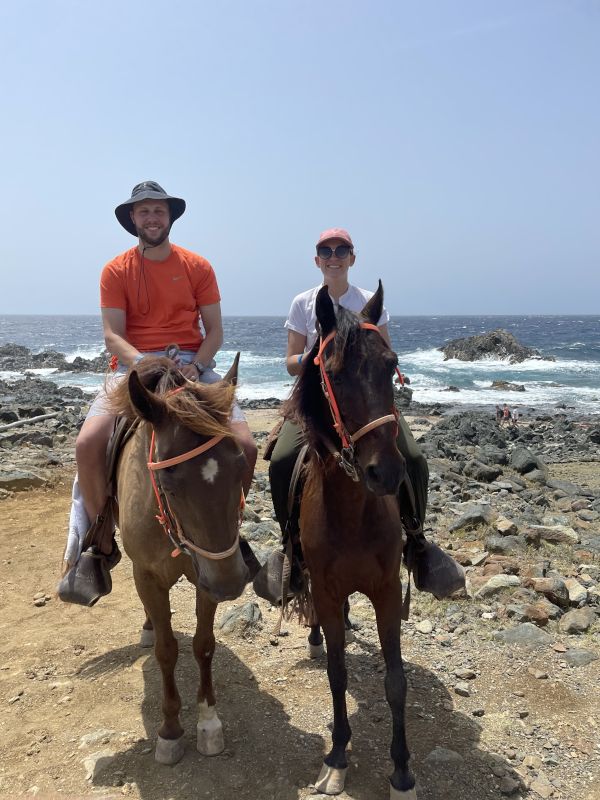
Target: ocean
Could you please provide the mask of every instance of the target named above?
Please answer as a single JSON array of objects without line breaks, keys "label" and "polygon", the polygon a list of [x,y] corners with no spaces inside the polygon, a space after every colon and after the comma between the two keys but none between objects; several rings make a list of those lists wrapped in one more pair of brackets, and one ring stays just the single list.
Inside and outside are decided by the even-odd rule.
[{"label": "ocean", "polygon": [[[600,409],[600,316],[403,316],[390,319],[390,335],[404,373],[410,377],[414,400],[424,404],[439,403],[485,407],[506,402],[526,412],[527,408],[550,409],[562,403],[578,413],[597,413]],[[283,317],[224,317],[225,344],[217,356],[217,369],[226,372],[237,350],[241,351],[239,395],[242,399],[286,398],[293,382],[285,370],[283,357],[287,340]],[[33,353],[51,349],[64,353],[70,361],[77,357],[94,358],[104,349],[100,316],[42,316],[0,315],[0,344],[14,343],[27,346]],[[505,328],[521,342],[556,358],[556,362],[530,360],[514,366],[495,359],[475,362],[445,361],[439,349],[448,340],[490,331],[496,328]],[[33,371],[60,385],[73,385],[93,393],[102,382],[102,375],[59,373],[48,370]],[[492,380],[505,380],[524,385],[525,392],[500,392],[489,388]],[[0,372],[0,378],[9,381],[21,377],[17,372]],[[460,391],[447,392],[449,386],[457,387]]]}]

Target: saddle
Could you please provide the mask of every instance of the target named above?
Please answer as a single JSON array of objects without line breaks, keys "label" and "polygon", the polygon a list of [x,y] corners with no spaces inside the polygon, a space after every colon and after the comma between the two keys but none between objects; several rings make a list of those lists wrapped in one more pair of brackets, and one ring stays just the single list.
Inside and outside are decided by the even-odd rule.
[{"label": "saddle", "polygon": [[109,594],[112,589],[112,580],[110,572],[121,560],[121,553],[114,537],[115,525],[118,521],[118,510],[116,473],[119,457],[125,444],[137,429],[140,420],[131,421],[123,417],[118,417],[107,447],[107,497],[104,507],[90,526],[84,540],[82,553],[79,559],[60,580],[58,587],[58,596],[63,601],[91,607],[103,596]]}]

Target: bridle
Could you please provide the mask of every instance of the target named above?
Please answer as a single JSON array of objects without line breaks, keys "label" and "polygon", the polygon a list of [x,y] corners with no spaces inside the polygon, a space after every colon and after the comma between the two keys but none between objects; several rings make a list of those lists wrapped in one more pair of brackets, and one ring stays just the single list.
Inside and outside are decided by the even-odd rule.
[{"label": "bridle", "polygon": [[[398,412],[394,406],[392,413],[380,417],[367,423],[351,435],[343,422],[330,380],[325,369],[323,354],[325,348],[335,337],[337,330],[333,329],[325,338],[320,337],[319,350],[313,362],[320,368],[322,390],[328,402],[333,419],[333,426],[341,440],[342,446],[340,452],[333,447],[332,452],[339,465],[354,482],[359,481],[359,477],[354,450],[354,446],[358,440],[371,431],[392,421],[397,426]],[[374,330],[381,336],[379,329],[376,325],[363,321],[359,326],[364,329]],[[397,366],[395,370],[402,386],[405,379]]]},{"label": "bridle", "polygon": [[[222,560],[234,554],[239,546],[239,532],[245,500],[243,489],[241,495],[238,528],[234,542],[227,550],[216,552],[206,550],[197,546],[184,535],[183,529],[177,517],[171,508],[165,493],[155,472],[159,470],[179,464],[196,457],[210,450],[224,438],[223,434],[214,436],[203,444],[172,458],[160,461],[153,461],[155,449],[155,431],[153,427],[151,438],[147,466],[149,470],[151,481],[158,505],[159,513],[156,517],[174,546],[171,556],[176,557],[182,552],[190,555],[194,552],[210,560]],[[181,386],[168,394],[174,394],[184,390],[186,386]]]}]

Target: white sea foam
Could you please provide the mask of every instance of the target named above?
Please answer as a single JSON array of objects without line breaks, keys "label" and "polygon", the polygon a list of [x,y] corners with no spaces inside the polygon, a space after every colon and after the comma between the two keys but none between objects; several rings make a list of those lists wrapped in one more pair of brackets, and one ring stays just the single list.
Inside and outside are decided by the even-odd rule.
[{"label": "white sea foam", "polygon": [[92,360],[100,356],[104,351],[104,346],[90,346],[88,347],[79,347],[65,355],[65,359],[68,363],[72,363],[77,356],[88,360]]}]

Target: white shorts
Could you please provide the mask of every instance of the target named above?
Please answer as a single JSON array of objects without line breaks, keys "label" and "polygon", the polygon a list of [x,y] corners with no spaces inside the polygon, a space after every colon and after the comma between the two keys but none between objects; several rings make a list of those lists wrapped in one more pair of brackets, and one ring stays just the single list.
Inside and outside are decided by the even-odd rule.
[{"label": "white shorts", "polygon": [[[127,375],[127,369],[125,366],[119,366],[115,372],[107,376],[104,387],[98,392],[89,409],[86,418],[107,415],[114,415],[107,405],[107,392],[111,391],[115,386],[119,382]],[[222,376],[212,369],[208,369],[198,378],[201,383],[211,384],[222,380]],[[235,400],[231,411],[230,422],[234,423],[245,422],[246,418],[240,407]],[[191,363],[196,352],[182,351],[178,355],[182,365]],[[164,351],[155,351],[157,352],[145,353],[144,355],[164,356]]]}]

